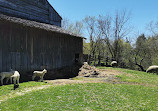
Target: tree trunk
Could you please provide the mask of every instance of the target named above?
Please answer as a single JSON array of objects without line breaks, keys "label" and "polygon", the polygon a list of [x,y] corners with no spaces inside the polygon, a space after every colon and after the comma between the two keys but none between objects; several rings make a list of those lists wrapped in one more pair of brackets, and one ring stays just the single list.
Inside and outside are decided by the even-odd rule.
[{"label": "tree trunk", "polygon": [[145,71],[142,65],[136,64],[141,70],[141,71],[145,72]]},{"label": "tree trunk", "polygon": [[98,56],[98,64],[100,67],[101,63],[101,58],[99,54]]}]

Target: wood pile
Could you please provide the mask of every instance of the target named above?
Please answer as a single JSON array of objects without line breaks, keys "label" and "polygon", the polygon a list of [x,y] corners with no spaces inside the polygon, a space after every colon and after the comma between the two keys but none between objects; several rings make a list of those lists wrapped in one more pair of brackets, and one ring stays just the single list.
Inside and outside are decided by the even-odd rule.
[{"label": "wood pile", "polygon": [[98,69],[96,69],[96,67],[88,65],[88,64],[86,61],[84,64],[80,69],[79,76],[90,77],[98,77],[99,73],[100,73]]}]

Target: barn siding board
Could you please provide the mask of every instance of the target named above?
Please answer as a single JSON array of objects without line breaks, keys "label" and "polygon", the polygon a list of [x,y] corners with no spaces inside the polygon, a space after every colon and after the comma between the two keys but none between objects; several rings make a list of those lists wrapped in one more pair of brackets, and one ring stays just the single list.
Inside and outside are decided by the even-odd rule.
[{"label": "barn siding board", "polygon": [[35,16],[39,17],[40,14],[42,17],[43,18],[47,18],[48,19],[49,18],[48,14],[49,16],[48,10],[42,10],[38,8],[37,9],[34,5],[34,7],[30,7],[30,5],[28,8],[28,5],[22,5],[24,6],[20,5],[19,6],[17,5],[10,5],[3,3],[0,4],[1,10],[1,11],[4,10],[4,11],[8,9],[10,11],[14,12],[14,11],[18,13],[18,12],[21,13]]},{"label": "barn siding board", "polygon": [[34,1],[30,0],[0,0],[0,13],[7,14],[13,16],[22,18],[26,19],[33,20],[40,22],[47,23],[54,25],[60,26],[61,28],[61,22],[62,18],[60,16],[49,3],[47,0],[45,2],[45,4],[40,3],[38,0],[32,0]]}]

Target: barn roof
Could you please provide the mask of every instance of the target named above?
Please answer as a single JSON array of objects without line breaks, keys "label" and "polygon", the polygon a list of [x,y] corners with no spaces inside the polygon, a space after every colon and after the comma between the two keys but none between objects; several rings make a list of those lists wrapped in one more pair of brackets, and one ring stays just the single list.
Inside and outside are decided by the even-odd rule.
[{"label": "barn roof", "polygon": [[42,23],[34,21],[23,19],[15,17],[8,16],[6,15],[0,14],[0,20],[2,20],[18,24],[22,24],[21,25],[35,28],[42,29],[48,31],[59,33],[69,35],[80,38],[84,39],[86,38],[77,35],[73,33],[67,31],[62,28],[57,26],[44,23]]}]

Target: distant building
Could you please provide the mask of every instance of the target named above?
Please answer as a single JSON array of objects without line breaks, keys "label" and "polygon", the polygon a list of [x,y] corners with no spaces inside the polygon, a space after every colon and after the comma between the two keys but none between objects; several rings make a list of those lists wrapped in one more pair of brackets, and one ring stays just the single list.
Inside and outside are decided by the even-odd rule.
[{"label": "distant building", "polygon": [[49,70],[60,68],[73,65],[77,59],[81,62],[83,54],[83,38],[68,32],[64,30],[60,27],[62,18],[61,17],[48,2],[47,0],[0,0],[0,72],[4,71],[8,71],[12,68],[21,72],[26,72],[36,70],[41,70],[45,68]]}]

